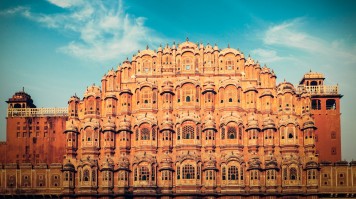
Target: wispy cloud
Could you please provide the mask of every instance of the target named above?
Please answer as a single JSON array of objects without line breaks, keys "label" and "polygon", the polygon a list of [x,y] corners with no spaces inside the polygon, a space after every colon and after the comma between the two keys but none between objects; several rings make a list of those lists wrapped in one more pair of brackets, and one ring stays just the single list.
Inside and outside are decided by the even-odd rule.
[{"label": "wispy cloud", "polygon": [[54,29],[61,32],[63,31],[75,34],[74,39],[65,45],[58,48],[58,51],[73,56],[84,59],[99,60],[97,61],[108,60],[117,60],[118,57],[129,55],[148,44],[151,45],[158,45],[162,40],[156,35],[154,31],[144,25],[145,17],[134,17],[125,12],[121,1],[107,3],[102,1],[62,0],[48,0],[48,2],[58,7],[62,8],[64,12],[53,14],[33,13],[29,7],[18,7],[2,11],[0,15],[19,15],[43,25],[48,28]]},{"label": "wispy cloud", "polygon": [[335,56],[340,59],[344,59],[350,62],[356,62],[355,50],[355,46],[350,47],[346,47],[343,40],[340,39],[332,41],[328,41],[322,38],[315,36],[303,31],[303,26],[306,22],[306,18],[296,18],[296,19],[288,21],[283,22],[283,23],[271,26],[266,30],[263,39],[263,43],[268,46],[285,47],[293,49],[297,49],[307,53],[314,54],[318,54],[324,56]]}]

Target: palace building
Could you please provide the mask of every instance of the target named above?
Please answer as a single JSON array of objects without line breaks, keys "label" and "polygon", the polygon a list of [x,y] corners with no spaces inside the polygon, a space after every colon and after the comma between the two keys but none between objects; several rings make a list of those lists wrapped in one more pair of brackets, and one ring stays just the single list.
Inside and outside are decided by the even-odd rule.
[{"label": "palace building", "polygon": [[307,72],[297,86],[285,81],[277,84],[274,71],[248,57],[238,50],[229,47],[221,50],[216,46],[197,44],[187,41],[177,45],[160,47],[156,50],[146,48],[103,76],[101,80],[101,86],[94,85],[87,87],[83,97],[71,96],[67,108],[36,108],[30,96],[22,90],[8,100],[7,127],[7,141],[1,144],[0,193],[7,197],[18,195],[25,197],[43,196],[48,197],[83,198],[270,198],[356,197],[356,162],[341,161],[340,93],[337,85],[324,85],[324,77],[322,73]]}]

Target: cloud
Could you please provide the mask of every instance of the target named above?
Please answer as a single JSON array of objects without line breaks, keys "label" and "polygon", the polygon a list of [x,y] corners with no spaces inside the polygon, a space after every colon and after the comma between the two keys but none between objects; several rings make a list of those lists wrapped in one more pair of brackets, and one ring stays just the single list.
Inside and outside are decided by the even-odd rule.
[{"label": "cloud", "polygon": [[306,18],[297,18],[292,20],[283,22],[283,23],[271,26],[266,30],[262,39],[264,44],[268,46],[283,47],[300,50],[300,51],[312,54],[318,54],[322,56],[335,56],[340,59],[344,59],[354,63],[356,62],[355,50],[355,46],[349,47],[346,46],[343,40],[337,39],[339,40],[329,41],[321,38],[307,33],[308,32],[303,31],[303,26],[306,22]]},{"label": "cloud", "polygon": [[48,0],[49,3],[54,5],[63,9],[63,12],[51,14],[36,13],[31,11],[30,7],[19,7],[6,10],[1,12],[2,15],[20,15],[28,19],[36,22],[48,28],[61,32],[70,33],[65,35],[74,35],[73,39],[65,45],[58,48],[58,51],[69,55],[83,59],[98,60],[96,61],[114,60],[128,56],[147,45],[158,45],[162,41],[160,37],[156,36],[154,31],[145,26],[145,17],[133,17],[124,11],[122,1],[109,2],[99,1],[87,1],[77,0],[73,1],[65,0]]},{"label": "cloud", "polygon": [[258,48],[251,51],[252,56],[257,58],[259,60],[266,63],[270,63],[285,60],[290,58],[284,57],[280,57],[282,56],[277,55],[277,51],[273,50]]}]

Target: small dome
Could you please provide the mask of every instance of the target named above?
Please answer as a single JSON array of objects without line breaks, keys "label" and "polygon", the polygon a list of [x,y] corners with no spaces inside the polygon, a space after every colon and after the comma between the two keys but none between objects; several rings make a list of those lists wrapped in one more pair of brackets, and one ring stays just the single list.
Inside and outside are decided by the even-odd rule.
[{"label": "small dome", "polygon": [[68,120],[70,121],[66,121],[66,128],[65,132],[78,132],[78,129],[76,123],[72,120]]},{"label": "small dome", "polygon": [[162,50],[162,46],[160,45],[157,51],[157,52],[161,52]]},{"label": "small dome", "polygon": [[203,94],[210,91],[211,92],[216,93],[214,90],[215,86],[214,82],[209,80],[207,81],[203,84]]},{"label": "small dome", "polygon": [[255,61],[249,56],[246,61],[245,64],[246,66],[251,65],[255,65]]},{"label": "small dome", "polygon": [[119,131],[131,131],[131,124],[130,120],[125,117],[123,118],[119,121],[118,130]]},{"label": "small dome", "polygon": [[173,87],[174,89],[173,84],[172,82],[167,80],[168,81],[164,81],[162,87],[162,92],[161,94],[165,93],[169,93],[174,94]]},{"label": "small dome", "polygon": [[162,120],[161,127],[161,131],[166,130],[172,130],[173,128],[174,123],[173,122],[171,118],[173,118],[169,115],[171,114],[165,114]]},{"label": "small dome", "polygon": [[73,101],[78,102],[80,101],[79,96],[78,98],[75,94],[74,96],[71,96],[68,102],[69,103]]},{"label": "small dome", "polygon": [[106,131],[115,131],[115,127],[116,127],[115,123],[112,121],[109,120],[103,124],[103,129],[101,130]]},{"label": "small dome", "polygon": [[75,167],[74,166],[70,161],[69,159],[68,161],[65,165],[64,163],[63,170],[66,171],[75,171]]},{"label": "small dome", "polygon": [[121,156],[118,161],[117,166],[118,164],[118,169],[121,170],[129,170],[129,166],[130,164],[129,159],[125,156]]},{"label": "small dome", "polygon": [[245,130],[254,129],[259,129],[258,122],[257,118],[256,118],[255,114],[251,114],[248,118],[247,129]]},{"label": "small dome", "polygon": [[84,94],[84,98],[86,98],[90,96],[99,97],[101,96],[101,90],[99,86],[95,86],[93,83],[93,85],[88,87],[85,92]]},{"label": "small dome", "polygon": [[171,157],[166,153],[162,155],[162,158],[160,164],[161,162],[159,170],[173,170],[172,165],[173,162]]},{"label": "small dome", "polygon": [[104,160],[101,166],[101,171],[106,170],[113,170],[114,168],[113,162],[115,162],[110,158],[106,158],[105,162]]},{"label": "small dome", "polygon": [[283,94],[288,92],[291,93],[295,93],[295,89],[293,85],[294,84],[292,84],[289,82],[284,82],[280,83],[277,87],[277,89],[278,93]]},{"label": "small dome", "polygon": [[210,129],[216,129],[216,126],[215,121],[213,115],[211,115],[210,111],[206,116],[204,121],[203,124],[203,131]]},{"label": "small dome", "polygon": [[249,164],[248,170],[257,169],[261,169],[261,162],[259,158],[259,156],[258,156],[256,154],[252,155],[252,156],[248,162],[248,166]]},{"label": "small dome", "polygon": [[112,76],[116,76],[115,72],[112,68],[107,74],[107,77]]},{"label": "small dome", "polygon": [[273,119],[268,115],[268,116],[264,118],[263,123],[263,130],[268,129],[276,129],[275,124]]}]

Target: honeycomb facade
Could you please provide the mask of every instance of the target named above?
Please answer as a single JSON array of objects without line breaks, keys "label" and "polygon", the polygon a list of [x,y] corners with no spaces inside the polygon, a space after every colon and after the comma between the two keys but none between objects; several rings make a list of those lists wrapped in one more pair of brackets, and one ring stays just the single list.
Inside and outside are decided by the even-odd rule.
[{"label": "honeycomb facade", "polygon": [[[262,67],[250,57],[245,58],[243,53],[229,47],[220,51],[217,46],[197,44],[187,41],[177,45],[161,47],[154,51],[147,48],[132,57],[131,61],[127,60],[115,70],[111,70],[101,78],[101,87],[93,85],[87,88],[82,99],[72,95],[68,103],[68,115],[59,117],[66,119],[66,124],[63,128],[63,142],[64,155],[60,162],[53,161],[42,164],[29,161],[12,165],[7,161],[2,167],[1,186],[4,194],[15,193],[43,193],[35,185],[39,178],[28,173],[32,183],[28,189],[21,189],[22,178],[20,174],[27,169],[35,173],[43,168],[47,171],[45,186],[51,189],[44,194],[66,197],[90,197],[117,198],[124,197],[185,198],[189,196],[206,197],[233,198],[265,197],[272,198],[291,196],[306,198],[316,198],[326,196],[351,196],[355,193],[356,169],[354,162],[324,162],[320,164],[317,149],[322,157],[323,150],[317,148],[316,132],[319,127],[316,123],[315,112],[323,103],[316,101],[323,97],[327,100],[335,100],[331,110],[337,119],[332,131],[336,132],[335,146],[342,146],[336,141],[340,138],[339,95],[337,86],[324,86],[323,81],[314,77],[312,72],[305,75],[297,87],[285,81],[277,85],[275,72],[265,66]],[[334,156],[324,155],[325,160],[340,161],[341,151]],[[9,188],[10,171],[19,175],[12,175],[13,187]],[[319,137],[323,136],[323,132],[319,130]],[[15,107],[9,107],[13,113]]]}]

